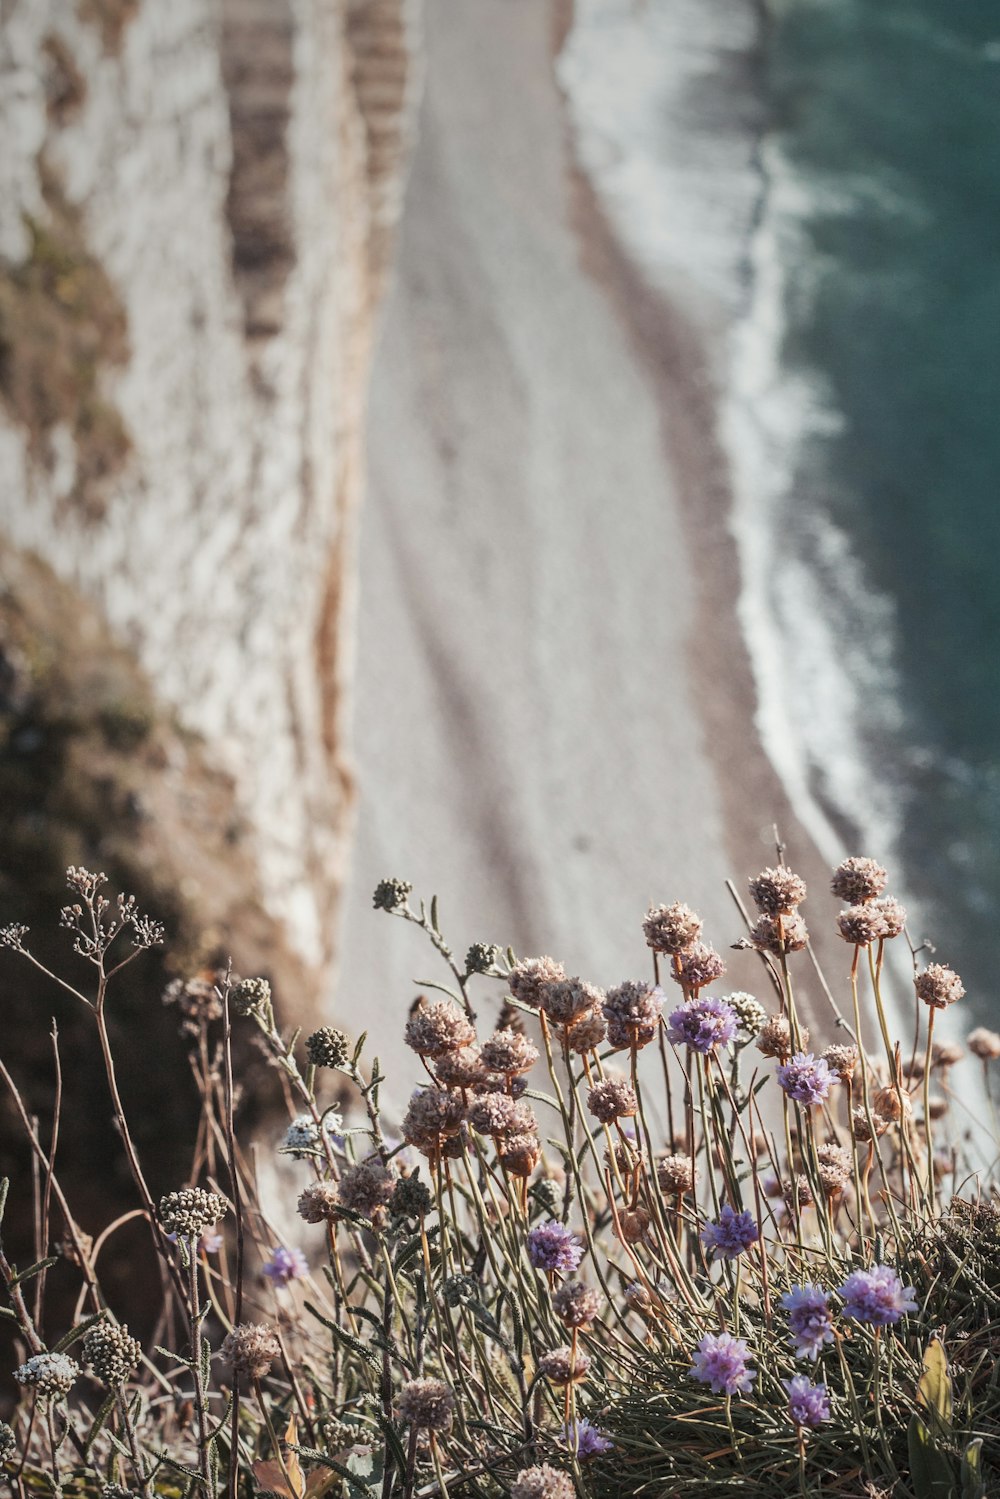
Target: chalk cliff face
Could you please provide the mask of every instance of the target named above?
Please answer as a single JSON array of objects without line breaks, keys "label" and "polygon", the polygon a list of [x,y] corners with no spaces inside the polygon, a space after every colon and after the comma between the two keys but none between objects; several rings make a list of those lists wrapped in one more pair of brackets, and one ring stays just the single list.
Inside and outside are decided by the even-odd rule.
[{"label": "chalk cliff face", "polygon": [[[60,580],[98,607],[116,640],[129,646],[159,700],[230,777],[243,824],[247,887],[281,928],[314,1001],[327,981],[352,802],[344,709],[350,681],[354,538],[362,474],[362,438],[369,346],[398,206],[418,85],[415,0],[4,0],[0,52],[0,523],[11,548],[43,557]],[[212,902],[193,858],[188,895]],[[25,570],[7,567],[0,578],[6,603]]]}]

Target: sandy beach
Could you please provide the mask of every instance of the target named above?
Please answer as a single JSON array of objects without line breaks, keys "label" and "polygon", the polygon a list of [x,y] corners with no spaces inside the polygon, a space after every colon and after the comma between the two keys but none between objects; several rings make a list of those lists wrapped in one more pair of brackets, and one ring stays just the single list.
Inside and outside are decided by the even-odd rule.
[{"label": "sandy beach", "polygon": [[[772,824],[779,823],[792,862],[820,894],[826,871],[800,829],[755,736],[753,679],[734,610],[740,586],[703,333],[646,288],[616,244],[587,183],[576,168],[552,63],[570,12],[531,0],[428,0],[426,94],[369,403],[369,487],[362,528],[354,741],[360,800],[336,1013],[354,1031],[368,1027],[385,1066],[413,1075],[399,1033],[420,981],[445,975],[420,933],[371,910],[371,889],[386,874],[412,880],[419,895],[439,895],[442,926],[459,954],[474,940],[511,944],[520,955],[548,952],[601,986],[649,972],[640,923],[649,902],[685,899],[705,916],[707,938],[724,951],[742,932],[725,884],[773,861]],[[730,953],[730,986],[762,992],[759,963],[752,953]],[[833,916],[821,893],[817,918]]]}]

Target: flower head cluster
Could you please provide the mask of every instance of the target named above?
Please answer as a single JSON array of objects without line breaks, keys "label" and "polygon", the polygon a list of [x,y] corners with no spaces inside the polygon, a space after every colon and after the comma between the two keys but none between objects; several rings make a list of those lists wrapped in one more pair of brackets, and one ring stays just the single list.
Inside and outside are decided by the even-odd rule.
[{"label": "flower head cluster", "polygon": [[643,922],[643,928],[647,944],[655,952],[667,955],[676,955],[683,952],[697,941],[701,933],[703,922],[686,904],[676,902],[670,905],[660,905],[649,910]]},{"label": "flower head cluster", "polygon": [[603,1015],[602,1009],[598,1007],[584,1013],[567,1029],[566,1039],[569,1049],[578,1055],[595,1049],[602,1044],[607,1035],[607,1024]]},{"label": "flower head cluster", "polygon": [[338,1186],[335,1182],[325,1181],[312,1182],[298,1197],[297,1212],[307,1223],[316,1224],[335,1221],[340,1203],[340,1195]]},{"label": "flower head cluster", "polygon": [[588,1109],[601,1123],[610,1123],[617,1119],[634,1116],[638,1110],[638,1100],[632,1085],[623,1077],[609,1075],[597,1082],[588,1094]]},{"label": "flower head cluster", "polygon": [[891,1325],[899,1321],[903,1314],[915,1311],[917,1307],[913,1286],[904,1286],[896,1272],[886,1265],[877,1265],[871,1269],[852,1272],[837,1290],[844,1302],[843,1313],[849,1319],[877,1326]]},{"label": "flower head cluster", "polygon": [[878,904],[873,902],[850,906],[840,912],[837,919],[839,933],[846,942],[858,947],[867,947],[887,935],[887,926],[885,918]]},{"label": "flower head cluster", "polygon": [[389,912],[395,911],[405,905],[408,896],[413,888],[412,883],[392,878],[380,880],[373,894],[373,905],[375,909],[379,909]]},{"label": "flower head cluster", "polygon": [[445,1089],[431,1087],[418,1090],[412,1095],[402,1122],[403,1139],[424,1153],[432,1156],[438,1153],[445,1138],[458,1134],[465,1117],[465,1107],[460,1096]]},{"label": "flower head cluster", "polygon": [[953,970],[943,964],[932,964],[915,979],[916,996],[930,1008],[943,1009],[962,999],[966,992],[961,980]]},{"label": "flower head cluster", "polygon": [[439,1380],[432,1378],[419,1378],[410,1381],[401,1388],[397,1403],[397,1410],[402,1423],[433,1432],[445,1432],[450,1429],[455,1406],[455,1396],[450,1387]]},{"label": "flower head cluster", "polygon": [[672,976],[691,995],[697,994],[701,989],[714,982],[725,974],[725,964],[722,958],[713,948],[699,941],[692,944],[678,956],[678,964]]},{"label": "flower head cluster", "polygon": [[229,1204],[220,1194],[194,1186],[165,1194],[159,1201],[158,1217],[165,1232],[186,1239],[197,1239],[216,1224],[228,1212]]},{"label": "flower head cluster", "polygon": [[701,1233],[701,1241],[705,1249],[721,1259],[732,1260],[750,1248],[760,1238],[758,1226],[749,1211],[737,1211],[728,1203],[723,1205],[717,1222],[706,1224]]},{"label": "flower head cluster", "polygon": [[797,1357],[817,1360],[824,1345],[833,1341],[834,1333],[828,1295],[821,1287],[809,1283],[793,1288],[782,1296],[781,1305],[788,1313],[789,1341]]},{"label": "flower head cluster", "polygon": [[783,1382],[788,1395],[788,1409],[791,1420],[798,1428],[815,1428],[830,1418],[829,1396],[825,1383],[813,1384],[805,1375],[797,1375]]},{"label": "flower head cluster", "polygon": [[735,1011],[725,1000],[709,996],[689,999],[668,1017],[668,1037],[673,1045],[686,1047],[705,1055],[721,1046],[729,1045],[735,1038],[739,1022]]},{"label": "flower head cluster", "polygon": [[748,1037],[752,1039],[759,1034],[767,1020],[766,1012],[758,1000],[749,993],[738,991],[725,997],[725,1002],[736,1016],[739,1029]]},{"label": "flower head cluster", "polygon": [[66,1395],[74,1383],[80,1372],[78,1364],[66,1354],[45,1352],[31,1356],[14,1371],[14,1379],[22,1386],[35,1389],[41,1397],[58,1400]]},{"label": "flower head cluster", "polygon": [[501,957],[501,948],[495,944],[487,944],[476,942],[468,948],[465,961],[467,974],[488,974],[495,966]]},{"label": "flower head cluster", "polygon": [[983,1027],[978,1027],[968,1034],[967,1043],[970,1051],[977,1057],[984,1061],[994,1060],[1000,1057],[1000,1034]]},{"label": "flower head cluster", "polygon": [[271,1259],[263,1266],[263,1274],[269,1278],[276,1287],[284,1287],[294,1280],[308,1276],[308,1263],[302,1251],[297,1248],[290,1249],[276,1245],[272,1250]]},{"label": "flower head cluster", "polygon": [[680,1196],[693,1190],[695,1178],[695,1164],[688,1155],[669,1154],[660,1158],[657,1164],[657,1180],[661,1191],[666,1195]]},{"label": "flower head cluster", "polygon": [[766,952],[777,956],[802,950],[808,941],[808,933],[803,918],[796,912],[776,917],[766,913],[761,914],[749,934],[750,943],[759,952]]},{"label": "flower head cluster", "polygon": [[583,1256],[583,1244],[565,1225],[553,1219],[538,1225],[528,1231],[526,1242],[528,1257],[533,1267],[549,1273],[569,1274],[577,1269]]},{"label": "flower head cluster", "polygon": [[461,1008],[451,1001],[445,1000],[421,1004],[412,1014],[405,1027],[404,1038],[407,1045],[420,1056],[434,1058],[474,1043],[476,1031]]},{"label": "flower head cluster", "polygon": [[833,872],[830,886],[833,895],[851,905],[871,902],[883,893],[887,879],[887,871],[872,858],[853,856],[842,861]]},{"label": "flower head cluster", "polygon": [[798,1053],[777,1068],[777,1078],[779,1085],[789,1098],[806,1106],[817,1105],[826,1100],[832,1087],[839,1081],[838,1074],[830,1069],[829,1064],[821,1057],[817,1059],[810,1053]]},{"label": "flower head cluster", "polygon": [[601,1298],[598,1293],[579,1280],[563,1283],[553,1294],[553,1308],[560,1321],[566,1326],[572,1328],[586,1328],[592,1323],[600,1308]]},{"label": "flower head cluster", "polygon": [[394,1173],[385,1167],[378,1155],[373,1155],[343,1171],[339,1185],[340,1202],[344,1208],[370,1219],[387,1204],[392,1195],[396,1179]]},{"label": "flower head cluster", "polygon": [[749,1352],[746,1341],[727,1333],[705,1335],[698,1344],[689,1373],[695,1380],[707,1385],[714,1393],[731,1395],[741,1391],[746,1392],[752,1389],[756,1373],[748,1365]]},{"label": "flower head cluster", "polygon": [[0,1465],[10,1461],[17,1451],[17,1440],[15,1432],[8,1424],[0,1422]]},{"label": "flower head cluster", "polygon": [[271,988],[269,982],[263,978],[242,979],[231,988],[229,998],[231,1007],[234,1013],[245,1018],[255,1016],[263,1018],[269,1014],[271,1003]]},{"label": "flower head cluster", "polygon": [[822,1058],[828,1065],[831,1070],[837,1073],[840,1082],[845,1083],[851,1080],[858,1065],[859,1055],[857,1047],[853,1045],[840,1045],[834,1044],[826,1048],[822,1054]]},{"label": "flower head cluster", "polygon": [[141,1353],[141,1344],[128,1333],[127,1326],[100,1322],[90,1330],[84,1340],[82,1350],[82,1362],[101,1380],[109,1387],[116,1387],[124,1383],[138,1363]]},{"label": "flower head cluster", "polygon": [[605,997],[603,991],[577,977],[565,978],[541,985],[538,1003],[540,1009],[553,1025],[565,1027],[570,1026],[586,1014],[601,1006]]},{"label": "flower head cluster", "polygon": [[602,1007],[607,1024],[608,1043],[617,1048],[648,1045],[655,1037],[659,1018],[665,999],[661,989],[639,981],[627,981],[608,991]]},{"label": "flower head cluster", "polygon": [[773,868],[766,868],[749,880],[750,894],[759,911],[770,916],[790,915],[806,897],[806,886],[804,881],[784,865]]},{"label": "flower head cluster", "polygon": [[510,1076],[522,1074],[529,1071],[539,1059],[539,1052],[536,1046],[523,1034],[510,1028],[498,1029],[483,1045],[480,1054],[481,1064],[486,1070]]},{"label": "flower head cluster", "polygon": [[563,966],[551,957],[544,956],[534,959],[526,959],[516,965],[507,976],[508,986],[513,997],[522,1004],[534,1009],[538,1009],[546,985],[565,980],[566,976]]},{"label": "flower head cluster", "polygon": [[544,1463],[519,1471],[510,1490],[510,1499],[575,1499],[576,1489],[570,1476],[548,1464]]},{"label": "flower head cluster", "polygon": [[331,1069],[342,1068],[347,1061],[350,1053],[346,1035],[338,1029],[327,1026],[314,1031],[307,1037],[305,1045],[308,1060],[311,1065]]},{"label": "flower head cluster", "polygon": [[565,1426],[559,1440],[559,1444],[582,1461],[604,1455],[615,1448],[613,1442],[587,1419],[579,1418]]},{"label": "flower head cluster", "polygon": [[590,1365],[590,1357],[582,1348],[563,1345],[544,1354],[538,1360],[538,1374],[557,1386],[564,1387],[581,1381],[586,1378]]},{"label": "flower head cluster", "polygon": [[258,1380],[267,1375],[273,1362],[281,1357],[281,1349],[276,1334],[269,1326],[262,1324],[243,1323],[235,1326],[225,1339],[220,1350],[222,1361],[230,1367],[234,1373]]},{"label": "flower head cluster", "polygon": [[[318,1153],[321,1147],[321,1136],[320,1127],[310,1114],[303,1113],[295,1117],[288,1125],[279,1148],[280,1153],[291,1155],[293,1159],[303,1160]],[[322,1125],[323,1133],[331,1144],[339,1143],[343,1122],[342,1116],[335,1111],[329,1111],[324,1115]]]}]

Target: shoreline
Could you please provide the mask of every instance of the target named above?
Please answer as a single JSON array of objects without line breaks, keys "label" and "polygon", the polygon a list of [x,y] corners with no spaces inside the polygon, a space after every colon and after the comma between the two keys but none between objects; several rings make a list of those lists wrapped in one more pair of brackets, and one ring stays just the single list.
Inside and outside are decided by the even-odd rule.
[{"label": "shoreline", "polygon": [[[724,809],[724,830],[734,870],[732,878],[743,897],[742,881],[775,857],[774,839],[768,836],[772,823],[778,830],[789,864],[804,877],[811,891],[828,895],[830,866],[796,814],[786,788],[764,749],[757,723],[758,700],[749,646],[738,616],[742,582],[738,545],[730,525],[734,502],[729,465],[717,427],[723,393],[713,373],[713,339],[724,339],[726,330],[701,327],[667,295],[651,286],[619,237],[575,150],[572,124],[554,64],[573,24],[574,0],[553,0],[553,81],[562,102],[568,179],[582,267],[607,297],[657,398],[665,459],[676,483],[697,601],[687,656],[689,681]],[[818,959],[832,971],[843,946],[834,936],[831,910],[830,931],[809,928]],[[770,809],[765,823],[753,814],[756,806]]]}]

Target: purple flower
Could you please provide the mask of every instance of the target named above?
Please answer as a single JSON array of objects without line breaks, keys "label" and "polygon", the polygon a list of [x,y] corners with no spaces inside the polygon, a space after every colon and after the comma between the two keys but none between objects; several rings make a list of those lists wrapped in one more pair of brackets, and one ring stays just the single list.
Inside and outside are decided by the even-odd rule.
[{"label": "purple flower", "polygon": [[799,1053],[777,1069],[777,1078],[780,1086],[791,1099],[806,1105],[815,1105],[825,1101],[831,1088],[839,1081],[839,1074],[831,1069],[824,1058],[815,1058],[812,1053]]},{"label": "purple flower", "polygon": [[898,1322],[904,1313],[917,1311],[917,1304],[912,1286],[904,1287],[895,1271],[886,1265],[878,1265],[869,1270],[859,1270],[850,1274],[838,1289],[838,1293],[844,1300],[844,1315],[850,1319],[878,1326],[886,1326]]},{"label": "purple flower", "polygon": [[559,1439],[559,1444],[582,1460],[603,1455],[612,1450],[615,1444],[587,1420],[583,1418],[571,1422],[563,1428],[563,1433]]},{"label": "purple flower", "polygon": [[790,1417],[797,1427],[815,1428],[830,1417],[829,1397],[825,1383],[813,1384],[804,1375],[798,1375],[783,1382],[788,1394],[788,1409]]},{"label": "purple flower", "polygon": [[684,1045],[704,1055],[720,1046],[729,1044],[735,1037],[738,1027],[738,1018],[730,1005],[718,998],[707,996],[690,999],[668,1016],[668,1038],[674,1046]]},{"label": "purple flower", "polygon": [[750,1391],[756,1374],[747,1364],[748,1350],[746,1341],[725,1333],[716,1335],[706,1334],[699,1342],[689,1374],[702,1383],[707,1384],[713,1392],[730,1395],[740,1391]]},{"label": "purple flower", "polygon": [[274,1246],[270,1261],[263,1266],[263,1274],[271,1279],[276,1287],[284,1287],[291,1281],[308,1275],[308,1263],[302,1251],[297,1248],[289,1249],[279,1246]]},{"label": "purple flower", "polygon": [[547,1272],[571,1273],[577,1269],[583,1256],[583,1246],[579,1239],[567,1228],[556,1220],[550,1220],[530,1230],[527,1236],[527,1249],[529,1261],[534,1267]]},{"label": "purple flower", "polygon": [[817,1359],[825,1343],[833,1341],[834,1333],[827,1293],[812,1283],[793,1288],[781,1298],[781,1305],[789,1314],[789,1339],[797,1357]]},{"label": "purple flower", "polygon": [[737,1212],[728,1203],[722,1207],[718,1222],[707,1224],[701,1232],[701,1241],[705,1248],[719,1258],[729,1260],[735,1259],[759,1239],[759,1229],[752,1215],[746,1211]]}]

